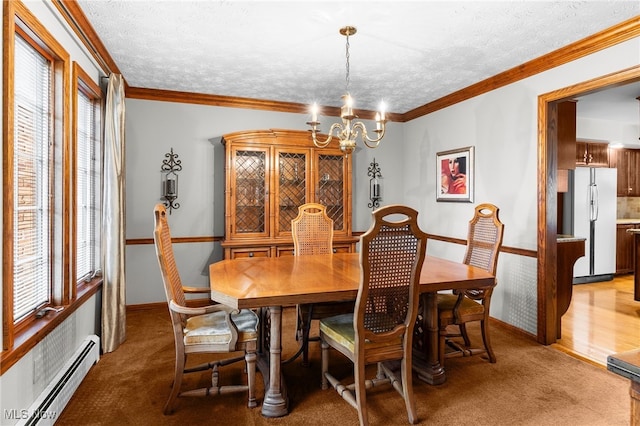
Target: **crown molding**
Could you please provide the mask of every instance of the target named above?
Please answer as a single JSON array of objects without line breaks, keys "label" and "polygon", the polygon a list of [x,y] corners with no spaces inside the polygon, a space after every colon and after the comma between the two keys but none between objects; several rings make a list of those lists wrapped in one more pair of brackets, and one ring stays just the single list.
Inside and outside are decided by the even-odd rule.
[{"label": "crown molding", "polygon": [[[496,75],[404,113],[387,113],[389,121],[406,122],[507,85],[640,36],[640,15],[602,31]],[[127,98],[198,104],[227,107],[266,110],[270,111],[296,113],[308,113],[308,106],[304,104],[246,98],[131,87],[127,85],[125,91]],[[99,63],[103,64],[105,72],[120,73],[119,69],[75,0],[52,0],[68,23]],[[374,119],[375,111],[357,110],[356,114],[365,119]],[[340,109],[336,107],[323,107],[325,115],[340,116]]]}]

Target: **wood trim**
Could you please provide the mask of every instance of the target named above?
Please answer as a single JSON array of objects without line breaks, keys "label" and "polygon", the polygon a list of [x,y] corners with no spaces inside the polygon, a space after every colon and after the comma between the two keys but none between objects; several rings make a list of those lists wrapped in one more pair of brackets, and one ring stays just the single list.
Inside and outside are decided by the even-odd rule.
[{"label": "wood trim", "polygon": [[536,341],[536,335],[530,333],[520,328],[507,323],[493,317],[489,317],[489,321],[492,326],[496,326],[508,331],[513,334],[515,334],[530,340]]},{"label": "wood trim", "polygon": [[[542,101],[539,97],[538,114],[538,129],[546,129],[548,136],[545,140],[538,143],[538,224],[538,250],[542,255],[537,258],[537,333],[539,342],[546,345],[556,342],[557,322],[557,246],[556,242],[557,236],[557,184],[556,180],[557,172],[557,154],[554,148],[557,144],[557,104],[552,104],[548,110],[541,105]],[[543,132],[539,132],[540,139]]]},{"label": "wood trim", "polygon": [[[121,74],[119,69],[95,31],[87,19],[79,4],[74,0],[52,0],[53,5],[55,6],[77,36],[97,62],[106,74],[113,73]],[[125,88],[127,87],[125,78]]]},{"label": "wood trim", "polygon": [[[181,243],[190,243],[213,242],[224,241],[224,236],[205,236],[201,237],[172,237],[172,244]],[[502,245],[500,252],[518,255],[528,257],[537,257],[537,251],[506,246]],[[466,245],[466,240],[456,238],[441,236],[433,234],[427,234],[428,238],[430,239],[457,244]],[[126,245],[145,245],[154,244],[153,238],[140,238],[136,239],[126,239]],[[365,232],[357,231],[353,233],[353,237],[358,237]],[[350,242],[353,238],[350,238]]]},{"label": "wood trim", "polygon": [[[212,242],[223,241],[225,237],[219,236],[203,236],[199,237],[172,237],[172,244],[181,243],[193,243]],[[141,245],[154,244],[154,238],[139,238],[137,239],[126,239],[126,245]]]},{"label": "wood trim", "polygon": [[[14,152],[12,143],[14,131],[14,89],[15,63],[13,46],[15,45],[15,20],[14,1],[4,2],[3,9],[3,115],[2,121],[3,133],[3,202],[4,206],[13,206],[14,202],[13,185],[13,164]],[[14,339],[13,320],[13,216],[5,211],[3,215],[3,270],[2,275],[3,279],[2,336],[2,349],[7,350],[13,346]]]},{"label": "wood trim", "polygon": [[[252,109],[292,113],[309,114],[309,105],[297,103],[258,99],[207,94],[174,91],[157,89],[151,89],[136,87],[128,87],[126,91],[126,97],[132,99],[136,99],[204,105],[224,107]],[[339,107],[322,106],[323,115],[339,117],[341,112]],[[376,112],[367,110],[357,109],[354,111],[359,118],[374,120]],[[386,113],[388,121],[402,121],[400,114],[392,113]]]},{"label": "wood trim", "polygon": [[[62,107],[61,120],[63,128],[61,129],[62,159],[61,157],[63,174],[62,181],[63,186],[62,195],[63,200],[62,249],[63,268],[62,287],[59,301],[66,306],[70,302],[72,291],[70,287],[76,283],[71,274],[72,254],[71,250],[72,244],[71,214],[66,211],[71,203],[73,193],[71,187],[71,165],[69,161],[71,157],[71,115],[72,101],[69,95],[71,88],[71,63],[70,54],[64,50],[56,51],[57,58],[54,62],[55,71],[62,80],[61,92],[54,92],[55,105]],[[57,111],[54,115],[54,120],[59,117]],[[63,47],[56,42],[56,46]],[[53,291],[54,295],[56,291],[54,287]],[[54,137],[58,136],[55,132]]]},{"label": "wood trim", "polygon": [[[500,251],[502,253],[507,253],[521,256],[530,257],[536,258],[538,254],[537,251],[525,249],[506,246],[502,245]],[[463,245],[467,245],[467,240],[463,239],[448,237],[432,234],[427,234],[428,239],[436,240],[446,242]]]},{"label": "wood trim", "polygon": [[631,39],[640,36],[640,15],[621,23],[535,59],[467,87],[429,103],[402,114],[401,121],[406,122],[439,110],[474,97],[486,93],[575,60]]},{"label": "wood trim", "polygon": [[32,349],[52,331],[75,312],[95,294],[102,288],[102,278],[96,278],[91,282],[81,287],[78,292],[78,298],[68,305],[60,313],[50,313],[43,318],[33,322],[27,327],[15,336],[13,348],[0,352],[0,377],[12,366]]},{"label": "wood trim", "polygon": [[[556,340],[557,295],[556,286],[557,251],[556,247],[557,231],[557,203],[556,182],[557,178],[556,163],[556,117],[554,103],[601,90],[633,82],[640,81],[640,64],[621,71],[612,73],[538,96],[538,283],[538,342],[545,344],[553,344]],[[635,21],[638,29],[639,16]]]},{"label": "wood trim", "polygon": [[137,304],[130,305],[126,305],[126,312],[132,312],[139,311],[152,310],[161,308],[168,309],[168,305],[167,302],[155,302],[151,303]]}]

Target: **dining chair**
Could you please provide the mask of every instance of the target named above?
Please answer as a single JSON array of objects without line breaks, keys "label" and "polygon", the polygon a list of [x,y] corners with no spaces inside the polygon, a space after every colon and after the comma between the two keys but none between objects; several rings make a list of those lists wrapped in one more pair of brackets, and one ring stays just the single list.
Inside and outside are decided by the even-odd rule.
[{"label": "dining chair", "polygon": [[[175,400],[179,396],[201,396],[222,394],[236,392],[248,392],[248,407],[252,408],[257,406],[255,394],[255,381],[257,340],[258,334],[258,317],[252,310],[237,310],[222,304],[217,304],[200,307],[187,306],[185,293],[210,293],[210,288],[184,287],[179,275],[173,251],[170,231],[164,204],[157,204],[154,209],[155,219],[154,239],[157,257],[160,268],[171,319],[175,344],[175,370],[173,383],[169,398],[164,407],[164,415],[173,413]],[[229,384],[221,385],[219,379],[219,367],[244,360],[246,364],[247,384]],[[181,391],[183,374],[211,369],[211,386]],[[222,359],[217,354],[214,360],[197,366],[185,368],[187,355],[198,353],[222,354],[244,350],[244,355]]]},{"label": "dining chair", "polygon": [[[439,330],[439,365],[444,366],[445,358],[485,354],[490,363],[496,363],[496,358],[490,343],[489,328],[489,316],[491,296],[497,280],[491,286],[457,291],[452,294],[437,294]],[[502,243],[504,226],[499,217],[499,208],[492,204],[484,203],[476,206],[474,217],[469,221],[466,254],[463,263],[484,269],[495,276],[497,267],[498,257]],[[475,321],[480,321],[481,332],[483,347],[472,347],[466,328],[466,324]],[[450,331],[451,326],[457,327],[457,331]],[[458,340],[462,336],[463,344]]]},{"label": "dining chair", "polygon": [[[329,384],[352,406],[357,409],[360,425],[368,425],[366,390],[385,383],[392,385],[404,399],[409,421],[412,425],[418,422],[412,383],[412,350],[413,326],[417,316],[419,300],[419,278],[426,251],[427,236],[419,228],[417,221],[417,211],[407,206],[391,205],[376,210],[372,213],[374,221],[370,228],[360,239],[360,255],[361,275],[354,312],[320,320],[322,389],[327,389]],[[345,385],[328,371],[330,346],[348,358],[354,365],[354,383]],[[375,379],[365,379],[365,367],[370,364],[378,364]]]},{"label": "dining chair", "polygon": [[[326,206],[316,203],[306,203],[298,207],[298,216],[291,221],[292,236],[294,244],[294,256],[321,254],[333,254],[333,221],[326,213]],[[354,302],[331,302],[307,304],[298,304],[297,309],[298,317],[297,338],[300,343],[300,349],[289,361],[294,359],[302,353],[302,365],[309,366],[308,355],[309,341],[318,341],[319,337],[310,338],[310,330],[312,321],[335,315],[352,312],[354,308]]]}]

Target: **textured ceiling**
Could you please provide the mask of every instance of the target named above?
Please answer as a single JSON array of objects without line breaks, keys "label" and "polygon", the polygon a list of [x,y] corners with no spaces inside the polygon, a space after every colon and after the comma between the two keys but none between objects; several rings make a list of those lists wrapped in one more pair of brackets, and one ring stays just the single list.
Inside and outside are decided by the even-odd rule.
[{"label": "textured ceiling", "polygon": [[598,1],[327,1],[191,1],[77,0],[80,6],[130,86],[135,87],[300,103],[339,106],[345,89],[345,39],[338,30],[347,24],[357,27],[357,33],[350,38],[350,91],[356,101],[356,108],[374,110],[382,99],[390,112],[403,113],[586,37],[640,14],[640,2],[636,0]]}]

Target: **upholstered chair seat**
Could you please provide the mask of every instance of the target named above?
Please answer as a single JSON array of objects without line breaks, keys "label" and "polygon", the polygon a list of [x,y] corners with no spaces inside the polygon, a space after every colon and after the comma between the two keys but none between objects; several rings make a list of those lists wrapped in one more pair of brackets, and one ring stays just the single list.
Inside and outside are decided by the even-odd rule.
[{"label": "upholstered chair seat", "polygon": [[[441,311],[440,319],[454,319],[454,308],[459,299],[457,294],[438,294],[437,299],[438,307]],[[471,299],[467,298],[463,298],[459,306],[457,307],[459,316],[465,316],[477,314],[478,315],[484,315],[484,309],[483,305],[478,303]]]},{"label": "upholstered chair seat", "polygon": [[[229,344],[232,339],[232,332],[225,318],[227,314],[224,310],[202,315],[195,316],[187,319],[183,332],[185,345],[212,344]],[[252,310],[242,310],[237,313],[230,315],[231,319],[236,326],[238,331],[237,338],[237,342],[245,342],[257,339],[258,331],[258,317]]]}]

